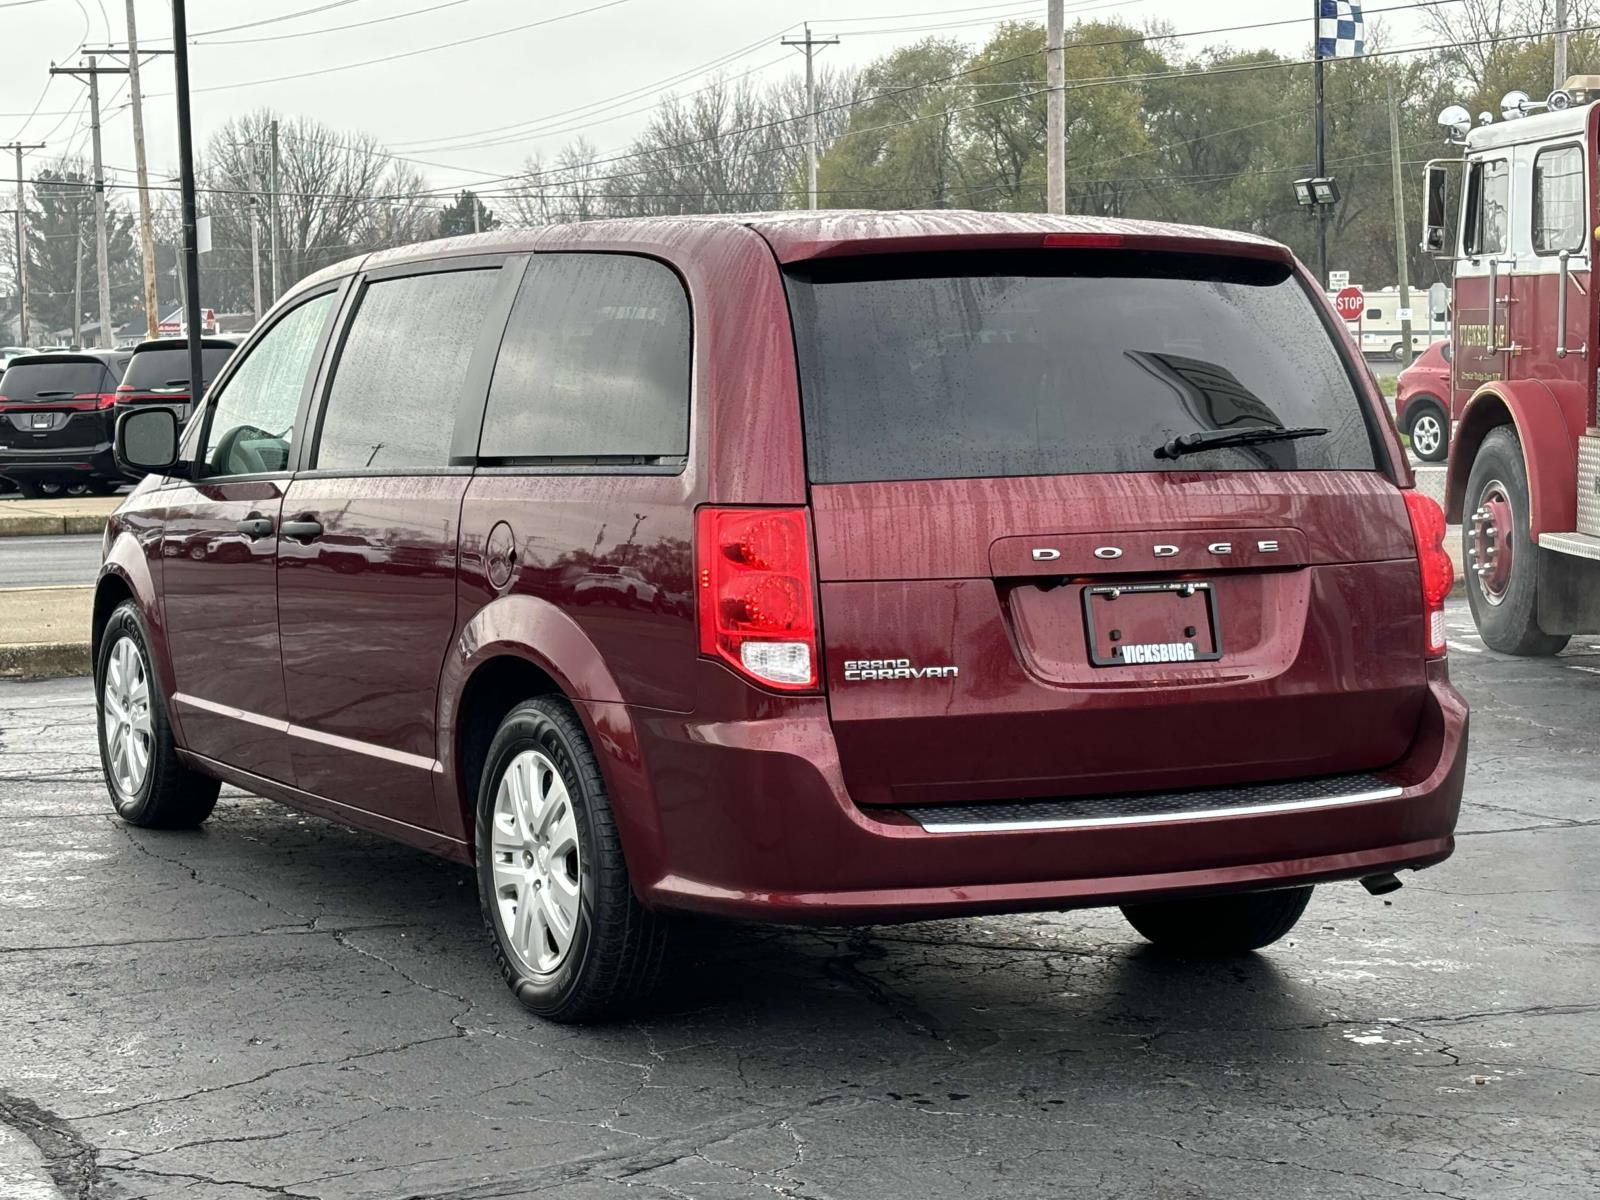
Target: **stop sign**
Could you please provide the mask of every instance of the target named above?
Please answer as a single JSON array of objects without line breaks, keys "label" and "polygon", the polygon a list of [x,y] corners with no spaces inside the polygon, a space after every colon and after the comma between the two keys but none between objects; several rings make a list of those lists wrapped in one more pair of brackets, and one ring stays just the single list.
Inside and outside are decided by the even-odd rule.
[{"label": "stop sign", "polygon": [[1364,293],[1359,287],[1348,286],[1338,292],[1334,301],[1336,309],[1340,316],[1347,321],[1355,321],[1360,319],[1365,309]]}]

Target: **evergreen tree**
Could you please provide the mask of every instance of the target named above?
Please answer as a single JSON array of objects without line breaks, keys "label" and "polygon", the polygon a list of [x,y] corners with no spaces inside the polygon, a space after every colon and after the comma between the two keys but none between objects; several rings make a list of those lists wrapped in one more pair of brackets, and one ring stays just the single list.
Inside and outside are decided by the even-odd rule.
[{"label": "evergreen tree", "polygon": [[[500,221],[472,190],[463,190],[457,194],[453,203],[441,213],[439,220],[439,236],[448,237],[488,231],[499,227]],[[476,231],[474,225],[474,211],[476,207],[478,218]]]}]

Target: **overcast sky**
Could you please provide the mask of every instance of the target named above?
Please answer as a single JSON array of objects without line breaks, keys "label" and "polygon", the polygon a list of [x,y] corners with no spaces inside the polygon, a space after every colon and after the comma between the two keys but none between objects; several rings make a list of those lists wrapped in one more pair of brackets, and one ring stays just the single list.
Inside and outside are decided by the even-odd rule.
[{"label": "overcast sky", "polygon": [[[820,54],[819,63],[857,65],[933,33],[981,44],[998,20],[1044,17],[1045,0],[1010,4],[980,0],[190,0],[191,68],[197,145],[232,115],[267,106],[287,115],[310,114],[335,128],[365,130],[394,151],[441,165],[425,167],[431,186],[459,185],[516,170],[528,153],[551,152],[581,133],[603,151],[623,146],[643,125],[665,82],[685,91],[703,83],[709,70],[774,79],[800,68],[800,55],[776,44],[809,20],[815,35],[843,39]],[[125,41],[125,0],[0,0],[0,141],[48,142],[44,157],[90,153],[85,88],[72,77],[56,77],[45,90],[49,65],[77,63],[81,48]],[[1303,54],[1311,39],[1310,0],[1067,0],[1068,19],[1168,20],[1179,32],[1266,22],[1265,26],[1190,39],[1189,47],[1223,43]],[[170,57],[151,62],[143,74],[151,172],[169,174],[177,158]],[[103,78],[105,159],[115,178],[132,181],[132,134],[122,79]],[[170,7],[167,0],[136,0],[141,45],[171,45]],[[1382,21],[1391,47],[1426,41],[1419,19],[1393,11],[1368,21]],[[497,146],[470,146],[478,131],[545,120]],[[1368,9],[1397,7],[1399,0],[1369,0]],[[15,174],[7,158],[0,179]]]}]

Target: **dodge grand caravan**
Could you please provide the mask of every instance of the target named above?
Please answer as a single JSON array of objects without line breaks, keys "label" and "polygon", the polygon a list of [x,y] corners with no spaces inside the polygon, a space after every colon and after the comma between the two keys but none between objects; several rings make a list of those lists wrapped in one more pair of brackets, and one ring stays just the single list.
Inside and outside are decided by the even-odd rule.
[{"label": "dodge grand caravan", "polygon": [[144,479],[109,524],[92,617],[102,756],[115,809],[137,826],[194,827],[211,813],[221,781],[474,865],[497,965],[525,1005],[558,1021],[596,1017],[640,1000],[661,970],[676,911],[835,924],[1115,904],[1149,940],[1188,953],[1233,953],[1265,946],[1294,926],[1315,884],[1360,878],[1375,892],[1450,855],[1465,766],[1466,706],[1447,678],[1442,604],[1452,580],[1438,507],[1418,494],[1371,378],[1318,289],[1282,246],[1246,235],[1132,222],[944,212],[648,219],[490,234],[373,254],[303,280],[233,357],[181,434],[170,409],[122,416],[117,452]]}]

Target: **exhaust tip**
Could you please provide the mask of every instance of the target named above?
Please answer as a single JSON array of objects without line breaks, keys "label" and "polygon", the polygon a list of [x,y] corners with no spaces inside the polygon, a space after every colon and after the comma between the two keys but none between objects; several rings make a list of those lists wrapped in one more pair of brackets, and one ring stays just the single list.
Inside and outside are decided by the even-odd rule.
[{"label": "exhaust tip", "polygon": [[1362,877],[1360,882],[1372,896],[1382,896],[1401,889],[1404,884],[1392,873],[1384,873]]}]

